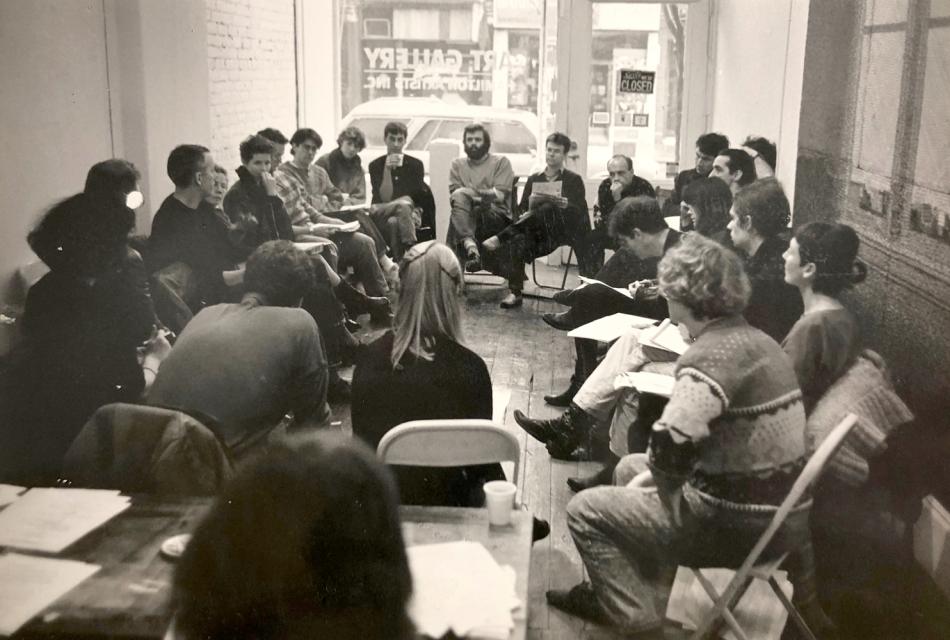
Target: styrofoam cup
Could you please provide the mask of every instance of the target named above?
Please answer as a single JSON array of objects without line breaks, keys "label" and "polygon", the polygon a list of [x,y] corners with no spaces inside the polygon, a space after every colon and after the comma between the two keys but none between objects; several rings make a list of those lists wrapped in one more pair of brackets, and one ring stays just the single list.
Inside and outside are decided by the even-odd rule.
[{"label": "styrofoam cup", "polygon": [[510,524],[511,520],[511,514],[514,504],[514,499],[516,492],[516,484],[507,481],[498,480],[485,483],[483,487],[485,495],[485,503],[488,510],[489,521],[491,525],[502,526]]}]

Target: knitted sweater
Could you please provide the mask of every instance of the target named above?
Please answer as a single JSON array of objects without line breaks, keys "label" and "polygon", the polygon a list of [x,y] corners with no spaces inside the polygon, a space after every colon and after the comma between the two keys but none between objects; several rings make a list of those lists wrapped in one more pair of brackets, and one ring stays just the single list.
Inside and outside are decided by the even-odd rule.
[{"label": "knitted sweater", "polygon": [[693,488],[718,498],[737,503],[778,505],[786,495],[803,465],[805,416],[795,372],[778,344],[761,331],[750,326],[740,317],[719,319],[707,326],[677,363],[676,380],[671,398],[660,419],[655,423],[650,455],[652,465],[659,474],[687,479]]}]

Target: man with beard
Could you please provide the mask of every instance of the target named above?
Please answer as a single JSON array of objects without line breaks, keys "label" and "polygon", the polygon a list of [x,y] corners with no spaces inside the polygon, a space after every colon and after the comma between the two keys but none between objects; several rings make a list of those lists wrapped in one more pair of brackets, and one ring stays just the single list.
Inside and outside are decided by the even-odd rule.
[{"label": "man with beard", "polygon": [[467,157],[453,160],[449,175],[449,186],[451,206],[450,225],[446,239],[459,255],[468,272],[477,272],[484,268],[508,280],[509,293],[501,302],[502,309],[522,306],[522,291],[525,278],[523,256],[523,236],[520,234],[496,250],[482,256],[479,251],[479,244],[497,234],[512,223],[508,200],[515,177],[510,162],[506,157],[489,153],[491,143],[489,134],[484,125],[475,123],[465,127],[463,135],[464,149]]}]

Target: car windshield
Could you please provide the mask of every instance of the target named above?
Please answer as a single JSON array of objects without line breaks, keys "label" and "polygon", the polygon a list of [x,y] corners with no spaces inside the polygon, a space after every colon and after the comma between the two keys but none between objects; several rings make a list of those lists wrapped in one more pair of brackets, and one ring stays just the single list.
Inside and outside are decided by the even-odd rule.
[{"label": "car windshield", "polygon": [[363,133],[368,147],[385,147],[384,133],[384,129],[387,123],[392,122],[399,122],[405,125],[409,122],[409,118],[373,117],[356,117],[350,122],[349,126],[353,126],[359,128]]},{"label": "car windshield", "polygon": [[524,124],[514,121],[507,122],[488,122],[487,126],[491,135],[492,145],[491,150],[496,153],[521,154],[527,154],[537,150],[536,138]]}]

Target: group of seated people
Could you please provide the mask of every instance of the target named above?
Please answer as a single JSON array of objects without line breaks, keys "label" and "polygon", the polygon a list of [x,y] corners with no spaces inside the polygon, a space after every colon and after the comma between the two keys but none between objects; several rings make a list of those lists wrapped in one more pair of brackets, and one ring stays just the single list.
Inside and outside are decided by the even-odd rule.
[{"label": "group of seated people", "polygon": [[[384,130],[388,153],[369,164],[372,204],[340,212],[365,197],[358,153],[365,141],[357,129],[341,132],[337,149],[313,162],[322,140],[312,129],[298,129],[290,139],[292,160],[276,165],[288,140],[272,129],[244,140],[234,186],[203,146],[182,144],[169,154],[168,174],[176,188],[157,211],[143,257],[129,245],[139,203],[138,173],[128,161],[110,160],[91,167],[84,191],[56,204],[29,235],[29,244],[51,271],[30,289],[22,322],[23,338],[3,378],[1,479],[35,486],[57,483],[65,450],[96,408],[115,402],[150,404],[204,417],[230,456],[249,461],[195,535],[176,577],[177,624],[184,637],[223,637],[291,630],[344,637],[409,637],[405,604],[411,591],[394,502],[466,506],[480,505],[482,483],[505,476],[497,464],[448,469],[395,467],[398,490],[367,450],[399,423],[424,418],[492,418],[492,388],[487,365],[463,343],[461,304],[465,273],[490,265],[509,276],[507,307],[519,305],[525,262],[567,241],[574,245],[583,271],[601,280],[557,295],[570,310],[543,319],[561,330],[619,311],[672,321],[690,346],[680,357],[640,344],[635,331],[616,340],[599,362],[596,344],[578,344],[578,366],[568,392],[547,399],[568,408],[557,420],[536,420],[515,411],[516,421],[557,459],[594,455],[596,439],[606,443],[604,472],[570,482],[578,493],[567,506],[568,524],[591,580],[565,592],[548,592],[551,605],[632,634],[660,627],[674,568],[683,554],[744,555],[766,526],[805,462],[805,419],[823,393],[854,363],[862,347],[858,325],[838,295],[865,277],[854,230],[842,224],[810,223],[787,235],[791,209],[780,183],[758,164],[774,169],[775,147],[752,138],[745,149],[730,149],[724,136],[706,133],[697,143],[697,167],[677,175],[671,205],[660,205],[650,184],[634,175],[630,158],[615,155],[598,193],[598,215],[591,227],[581,178],[563,167],[570,140],[558,132],[546,139],[546,169],[529,177],[517,217],[507,205],[515,181],[507,158],[491,154],[487,129],[477,124],[465,128],[465,154],[450,169],[452,211],[448,245],[415,236],[432,200],[419,161],[401,153],[406,127],[392,122]],[[328,392],[347,343],[347,313],[370,313],[392,327],[353,353],[352,430],[363,446],[320,437],[287,441],[274,425],[305,436],[329,422]],[[668,403],[649,412],[647,398],[613,384],[619,374],[647,369],[671,373],[676,379]],[[808,545],[797,553],[795,601],[819,630],[827,623],[814,599],[813,566]],[[242,558],[240,579],[221,567],[224,542],[264,537],[279,554]],[[681,232],[668,227],[663,212],[682,212]],[[535,188],[544,182],[561,182],[559,195]],[[340,274],[348,265],[365,294]],[[273,593],[256,592],[258,582],[276,585]],[[631,285],[629,297],[613,289]],[[605,247],[617,250],[604,264]]]}]

